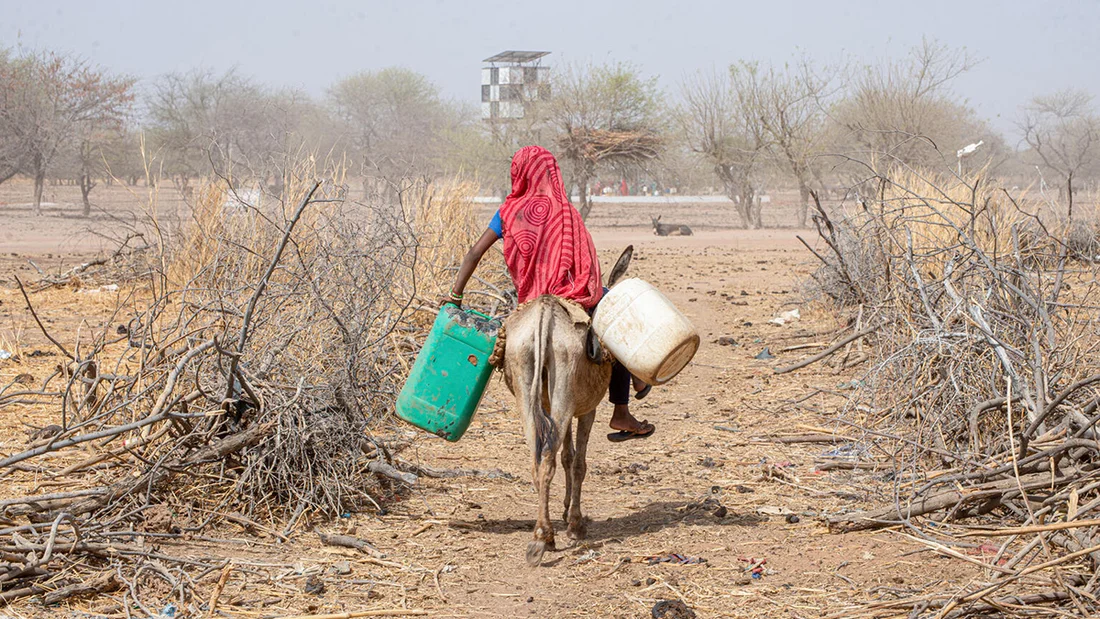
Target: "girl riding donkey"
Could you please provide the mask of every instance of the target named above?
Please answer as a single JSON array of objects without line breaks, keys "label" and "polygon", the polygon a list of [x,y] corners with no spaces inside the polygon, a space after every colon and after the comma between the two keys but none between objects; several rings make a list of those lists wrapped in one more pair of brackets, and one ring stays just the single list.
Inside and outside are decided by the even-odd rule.
[{"label": "girl riding donkey", "polygon": [[[514,155],[511,166],[512,191],[491,221],[486,231],[465,256],[447,301],[461,305],[465,286],[485,253],[497,240],[502,240],[505,260],[516,289],[519,303],[524,303],[547,293],[576,302],[591,314],[603,296],[599,264],[593,241],[579,213],[566,197],[559,166],[551,153],[540,146],[526,146]],[[608,440],[617,441],[649,437],[655,430],[654,424],[634,419],[629,410],[632,375],[617,361],[613,367],[608,399],[615,406],[609,427],[617,431],[608,435]],[[637,399],[645,398],[651,387],[633,378]]]}]

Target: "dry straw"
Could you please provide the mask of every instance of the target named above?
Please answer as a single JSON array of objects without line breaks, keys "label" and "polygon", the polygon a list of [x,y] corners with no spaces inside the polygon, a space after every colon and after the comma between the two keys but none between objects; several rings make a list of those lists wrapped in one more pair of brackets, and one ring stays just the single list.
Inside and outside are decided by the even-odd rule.
[{"label": "dry straw", "polygon": [[[136,585],[152,559],[147,552],[117,553],[122,531],[155,526],[147,519],[164,507],[199,515],[188,526],[199,532],[227,518],[285,536],[312,514],[332,515],[379,506],[375,496],[392,491],[388,484],[415,476],[396,470],[394,456],[409,443],[392,435],[389,422],[395,398],[437,297],[453,277],[452,267],[485,227],[470,198],[474,189],[458,183],[437,185],[400,181],[389,199],[350,200],[339,168],[320,169],[307,159],[287,170],[277,190],[244,191],[248,185],[220,177],[198,185],[187,211],[172,223],[160,218],[154,194],[144,223],[158,241],[107,324],[52,377],[38,397],[58,404],[60,432],[53,440],[3,460],[0,468],[18,476],[20,467],[47,462],[48,473],[76,489],[43,502],[42,495],[8,499],[3,516],[47,522],[45,526],[0,533],[2,597],[9,600],[36,593],[22,578],[53,577],[56,565],[40,559],[47,546],[69,566],[91,562]],[[166,579],[185,605],[199,564],[160,553],[154,561],[173,566]],[[501,273],[490,260],[485,298],[502,297]],[[93,470],[126,462],[117,475]]]},{"label": "dry straw", "polygon": [[[934,174],[908,168],[881,169],[857,188],[860,199],[839,216],[818,206],[816,220],[822,242],[815,284],[833,303],[853,312],[852,330],[875,340],[874,354],[839,420],[846,426],[863,430],[868,453],[882,453],[895,467],[894,503],[874,511],[834,516],[830,524],[841,529],[867,529],[897,523],[920,530],[926,516],[940,523],[978,517],[1012,526],[1055,520],[1094,517],[1100,507],[1097,422],[1100,403],[1100,308],[1095,304],[1100,270],[1087,250],[1096,243],[1097,222],[1081,212],[1071,221],[1054,200],[996,186],[994,179]],[[1036,540],[1001,549],[1007,568],[971,589],[891,604],[918,614],[924,609],[942,608],[941,616],[962,616],[989,610],[980,600],[1015,588],[1030,561],[1049,569],[1085,559],[1085,576],[1062,574],[1054,591],[1043,591],[1036,603],[1074,603],[1097,609],[1076,591],[1094,591],[1100,560],[1100,527],[1073,528],[1071,533],[1044,531]],[[940,546],[957,544],[943,526],[921,532]]]}]

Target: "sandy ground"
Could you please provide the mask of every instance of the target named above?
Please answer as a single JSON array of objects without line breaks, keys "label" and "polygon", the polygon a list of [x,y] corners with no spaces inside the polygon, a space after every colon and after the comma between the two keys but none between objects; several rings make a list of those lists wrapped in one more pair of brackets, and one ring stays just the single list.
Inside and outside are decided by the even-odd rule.
[{"label": "sandy ground", "polygon": [[[162,549],[197,557],[233,556],[241,568],[231,579],[221,602],[227,616],[248,617],[347,612],[367,608],[422,608],[437,617],[645,617],[658,600],[681,599],[701,617],[819,617],[861,601],[913,596],[926,588],[959,588],[980,574],[976,568],[933,556],[894,532],[831,534],[821,521],[824,515],[881,504],[891,499],[885,470],[815,472],[813,460],[832,445],[767,443],[765,437],[835,427],[839,399],[817,390],[834,391],[853,377],[819,365],[778,376],[772,367],[800,359],[807,351],[779,352],[792,344],[830,340],[846,319],[807,302],[799,284],[815,266],[795,236],[807,231],[708,229],[707,222],[731,222],[732,213],[686,211],[674,214],[701,228],[693,237],[656,238],[646,226],[649,217],[625,208],[598,216],[593,234],[606,264],[628,243],[637,247],[630,274],[657,284],[695,323],[704,341],[698,356],[680,376],[633,407],[636,415],[654,422],[658,431],[649,439],[615,443],[605,440],[610,407],[601,407],[590,446],[583,504],[591,521],[588,540],[569,548],[559,520],[559,550],[547,553],[543,567],[531,569],[523,561],[537,506],[526,451],[510,396],[496,377],[468,434],[454,445],[420,432],[404,458],[434,468],[500,469],[514,478],[426,479],[389,507],[387,515],[351,514],[334,522],[314,523],[319,531],[350,532],[370,541],[388,555],[382,565],[350,551],[320,547],[314,534],[302,529],[286,544],[227,530],[233,545],[164,542]],[[30,258],[60,269],[95,252],[74,233],[67,247],[58,234],[70,221],[55,214],[43,219],[1,208],[5,218],[0,273],[0,348],[22,350],[21,361],[0,361],[0,382],[6,384],[23,371],[42,378],[56,362],[11,285],[13,272],[33,278]],[[50,327],[71,335],[84,319],[88,327],[103,324],[112,294],[87,295],[68,288],[41,294],[42,311]],[[27,425],[49,423],[49,412],[28,407],[0,410],[0,454],[22,449]],[[247,567],[319,574],[328,587],[319,596],[301,592],[302,580],[249,577]],[[672,553],[706,560],[696,564],[649,563],[648,558]],[[782,327],[768,323],[776,314],[798,306],[802,319]],[[0,612],[20,616],[47,612],[25,602]],[[749,578],[747,559],[767,559],[762,577]],[[4,496],[26,491],[29,480],[5,483]],[[560,470],[555,480],[554,505],[560,505],[563,485]],[[762,475],[773,465],[785,472],[785,480]],[[766,347],[779,358],[766,361],[753,358]],[[101,609],[111,601],[102,599],[75,607]],[[335,565],[350,561],[351,574],[336,574]],[[733,337],[734,345],[718,345],[718,337]]]}]

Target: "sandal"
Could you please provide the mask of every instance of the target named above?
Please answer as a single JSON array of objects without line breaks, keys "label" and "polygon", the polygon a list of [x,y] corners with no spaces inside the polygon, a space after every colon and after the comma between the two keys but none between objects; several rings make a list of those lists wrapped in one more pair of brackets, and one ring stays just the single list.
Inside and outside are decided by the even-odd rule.
[{"label": "sandal", "polygon": [[644,419],[640,424],[639,429],[634,431],[626,430],[609,433],[607,437],[610,442],[621,442],[633,439],[642,439],[647,438],[655,432],[655,426]]},{"label": "sandal", "polygon": [[650,392],[652,388],[652,385],[646,384],[646,386],[635,394],[635,399],[640,400],[644,399]]}]

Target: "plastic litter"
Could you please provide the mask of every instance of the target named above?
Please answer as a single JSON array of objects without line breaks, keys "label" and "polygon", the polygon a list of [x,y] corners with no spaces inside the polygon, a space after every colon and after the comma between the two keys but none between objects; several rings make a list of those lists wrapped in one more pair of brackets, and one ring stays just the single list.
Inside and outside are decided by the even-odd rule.
[{"label": "plastic litter", "polygon": [[760,579],[765,573],[765,569],[763,566],[767,564],[767,558],[743,557],[739,557],[739,561],[749,565],[742,570],[745,572],[750,572],[752,579]]},{"label": "plastic litter", "polygon": [[754,357],[759,360],[766,360],[775,358],[775,356],[771,353],[769,348],[765,347],[763,351],[762,351]]},{"label": "plastic litter", "polygon": [[770,320],[769,323],[781,326],[787,324],[787,323],[796,321],[800,319],[800,312],[798,308],[796,308],[782,313],[778,316]]},{"label": "plastic litter", "polygon": [[0,349],[0,360],[5,360],[9,359],[14,355],[11,352],[6,350]]},{"label": "plastic litter", "polygon": [[654,565],[660,563],[668,563],[681,565],[702,564],[707,562],[706,558],[698,557],[693,557],[676,553],[670,553],[663,555],[657,555],[644,558],[648,565]]}]

